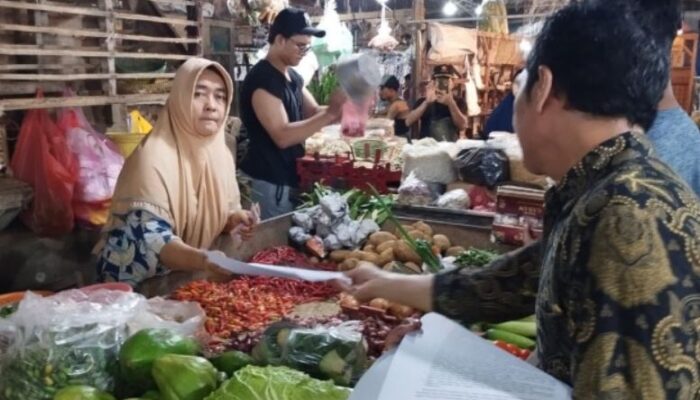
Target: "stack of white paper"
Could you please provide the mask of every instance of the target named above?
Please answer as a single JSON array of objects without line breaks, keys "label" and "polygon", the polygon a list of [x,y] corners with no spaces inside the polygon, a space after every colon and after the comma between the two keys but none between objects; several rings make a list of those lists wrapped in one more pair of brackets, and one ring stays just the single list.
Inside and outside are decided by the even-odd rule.
[{"label": "stack of white paper", "polygon": [[571,388],[533,366],[511,355],[445,317],[432,313],[424,316],[422,320],[422,332],[407,335],[395,352],[381,359],[362,377],[349,400],[460,400],[464,399],[495,400],[547,400],[571,399]]}]

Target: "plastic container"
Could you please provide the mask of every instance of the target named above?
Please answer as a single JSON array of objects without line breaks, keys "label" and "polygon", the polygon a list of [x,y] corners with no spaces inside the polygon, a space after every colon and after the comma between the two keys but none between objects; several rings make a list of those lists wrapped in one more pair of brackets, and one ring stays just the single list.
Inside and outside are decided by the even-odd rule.
[{"label": "plastic container", "polygon": [[108,132],[107,135],[118,147],[122,155],[127,159],[133,151],[137,148],[140,143],[147,135],[138,133],[124,133]]},{"label": "plastic container", "polygon": [[28,205],[31,200],[33,193],[31,186],[23,182],[13,178],[7,177],[0,177],[0,230],[4,229],[14,220],[24,207]]}]

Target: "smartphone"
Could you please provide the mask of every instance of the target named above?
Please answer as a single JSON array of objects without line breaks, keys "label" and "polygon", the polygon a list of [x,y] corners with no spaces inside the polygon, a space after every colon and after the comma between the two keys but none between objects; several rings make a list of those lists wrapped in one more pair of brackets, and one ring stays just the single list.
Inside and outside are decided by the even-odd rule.
[{"label": "smartphone", "polygon": [[448,77],[437,77],[436,80],[437,86],[437,90],[446,93],[449,91],[449,86],[450,78]]}]

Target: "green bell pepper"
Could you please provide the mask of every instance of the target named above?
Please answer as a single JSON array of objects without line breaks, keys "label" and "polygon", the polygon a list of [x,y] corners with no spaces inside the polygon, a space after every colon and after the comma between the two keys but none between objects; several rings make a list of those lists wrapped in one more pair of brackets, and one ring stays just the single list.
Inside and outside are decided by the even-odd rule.
[{"label": "green bell pepper", "polygon": [[60,390],[54,395],[53,400],[115,400],[115,398],[110,394],[89,386],[79,385],[75,385],[66,387]]},{"label": "green bell pepper", "polygon": [[135,389],[136,393],[154,389],[156,385],[151,375],[151,371],[154,360],[161,356],[168,354],[194,355],[199,352],[200,346],[196,340],[184,337],[166,329],[144,329],[131,336],[123,345],[120,351],[119,358],[122,376],[126,383]]},{"label": "green bell pepper", "polygon": [[235,351],[228,351],[210,359],[210,361],[218,370],[226,373],[230,377],[238,370],[248,365],[254,364],[253,358],[249,355],[243,352],[233,350]]},{"label": "green bell pepper", "polygon": [[202,400],[217,388],[219,381],[219,373],[215,367],[207,360],[202,357],[170,354],[157,358],[153,364],[152,373],[161,395],[162,400]]}]

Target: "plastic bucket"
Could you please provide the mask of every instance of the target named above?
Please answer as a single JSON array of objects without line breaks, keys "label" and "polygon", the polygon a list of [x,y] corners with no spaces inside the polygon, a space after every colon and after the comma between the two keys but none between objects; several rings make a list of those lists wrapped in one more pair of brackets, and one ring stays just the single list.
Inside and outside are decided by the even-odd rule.
[{"label": "plastic bucket", "polygon": [[122,155],[126,158],[133,152],[147,134],[133,133],[110,133],[112,132],[106,134],[118,147]]}]

